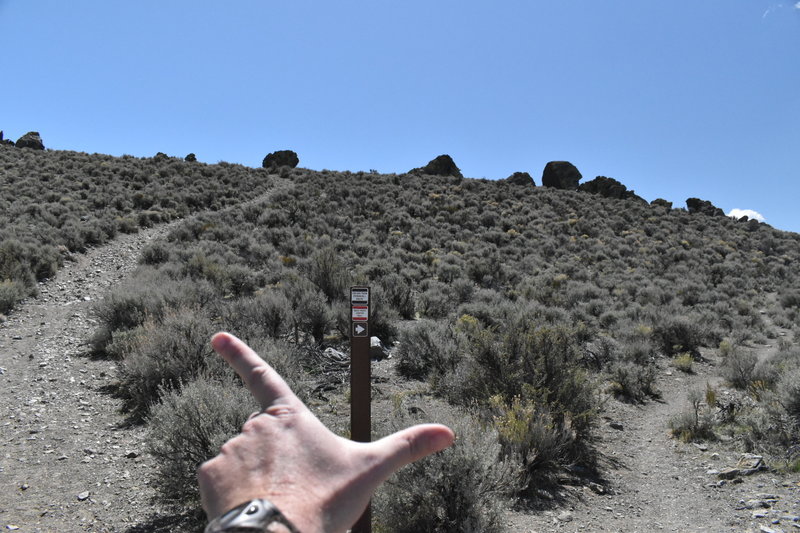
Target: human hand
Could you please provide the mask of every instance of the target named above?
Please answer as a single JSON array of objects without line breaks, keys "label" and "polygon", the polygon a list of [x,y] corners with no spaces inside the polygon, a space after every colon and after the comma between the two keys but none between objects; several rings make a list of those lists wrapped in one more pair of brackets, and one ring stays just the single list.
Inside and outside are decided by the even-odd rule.
[{"label": "human hand", "polygon": [[245,343],[228,333],[218,333],[211,339],[212,346],[236,371],[262,407],[262,411],[253,414],[243,427],[241,433],[224,444],[219,455],[201,465],[198,471],[199,485],[204,509],[210,519],[254,498],[268,498],[302,533],[343,532],[353,525],[363,512],[376,488],[393,473],[404,465],[451,446],[454,433],[446,426],[431,424],[413,426],[371,443],[358,443],[339,437],[326,428],[295,395],[281,377]]}]

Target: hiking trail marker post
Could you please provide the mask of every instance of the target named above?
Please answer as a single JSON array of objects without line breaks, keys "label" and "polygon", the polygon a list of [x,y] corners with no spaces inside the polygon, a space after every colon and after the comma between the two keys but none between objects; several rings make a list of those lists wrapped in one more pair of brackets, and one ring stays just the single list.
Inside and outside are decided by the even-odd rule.
[{"label": "hiking trail marker post", "polygon": [[[359,286],[350,288],[351,312],[351,330],[350,334],[351,354],[351,377],[350,381],[351,389],[351,440],[359,442],[371,442],[371,372],[369,351],[370,347],[369,325],[370,311],[370,287]],[[371,533],[371,505],[370,503],[352,529],[352,533]]]}]

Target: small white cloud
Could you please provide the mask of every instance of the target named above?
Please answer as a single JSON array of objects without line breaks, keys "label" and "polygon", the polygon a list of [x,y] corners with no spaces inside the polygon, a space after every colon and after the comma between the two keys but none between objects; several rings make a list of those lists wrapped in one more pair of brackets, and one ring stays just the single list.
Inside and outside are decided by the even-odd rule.
[{"label": "small white cloud", "polygon": [[743,209],[733,208],[727,215],[727,216],[738,219],[746,215],[750,219],[754,219],[760,222],[765,222],[765,217],[759,213],[753,210],[747,209]]},{"label": "small white cloud", "polygon": [[798,2],[794,4],[794,8],[800,10],[800,1],[798,1]]}]

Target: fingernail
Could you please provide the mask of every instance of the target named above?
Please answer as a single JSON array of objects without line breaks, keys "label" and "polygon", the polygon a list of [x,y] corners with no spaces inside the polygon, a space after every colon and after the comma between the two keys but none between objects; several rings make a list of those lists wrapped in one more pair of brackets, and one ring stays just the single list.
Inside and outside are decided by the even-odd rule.
[{"label": "fingernail", "polygon": [[219,332],[212,337],[211,342],[214,349],[218,350],[222,350],[228,347],[231,343],[230,337],[227,333],[223,332]]}]

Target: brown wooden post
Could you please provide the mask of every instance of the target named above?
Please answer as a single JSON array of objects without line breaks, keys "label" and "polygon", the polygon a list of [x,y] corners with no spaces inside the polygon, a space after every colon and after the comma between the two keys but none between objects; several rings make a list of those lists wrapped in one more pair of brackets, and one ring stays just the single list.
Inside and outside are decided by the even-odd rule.
[{"label": "brown wooden post", "polygon": [[[359,442],[371,442],[371,372],[369,351],[370,347],[369,325],[370,309],[370,287],[351,287],[351,381],[351,440]],[[352,528],[352,533],[371,533],[371,503]]]}]

